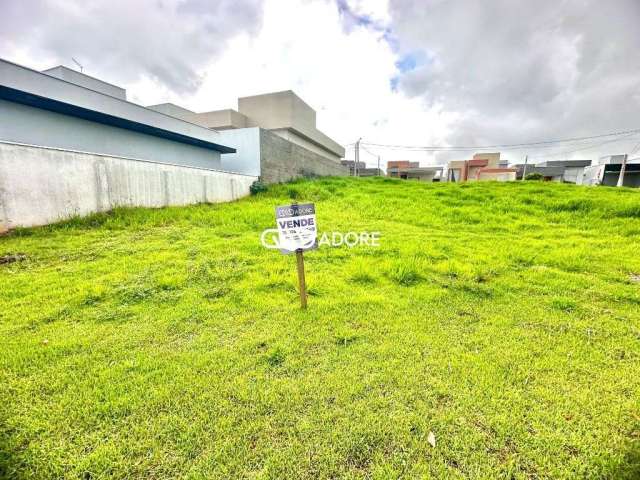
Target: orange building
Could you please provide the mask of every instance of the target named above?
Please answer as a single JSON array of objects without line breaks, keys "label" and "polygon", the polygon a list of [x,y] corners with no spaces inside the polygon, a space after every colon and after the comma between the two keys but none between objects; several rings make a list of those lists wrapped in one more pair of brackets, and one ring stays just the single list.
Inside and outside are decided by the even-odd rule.
[{"label": "orange building", "polygon": [[417,168],[419,167],[419,162],[403,161],[387,161],[387,176],[391,177],[402,178],[407,178],[406,172],[408,169]]},{"label": "orange building", "polygon": [[500,160],[500,153],[482,153],[480,154],[474,154],[473,159],[467,160],[453,161],[449,162],[448,166],[447,181],[457,182],[491,180],[498,181],[510,181],[516,179],[516,169],[507,167]]}]

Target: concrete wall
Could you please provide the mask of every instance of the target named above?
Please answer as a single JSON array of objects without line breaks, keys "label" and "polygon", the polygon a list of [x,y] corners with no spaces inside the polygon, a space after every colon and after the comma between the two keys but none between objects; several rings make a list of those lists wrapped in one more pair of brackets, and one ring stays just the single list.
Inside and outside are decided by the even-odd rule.
[{"label": "concrete wall", "polygon": [[118,206],[160,207],[170,205],[184,205],[205,202],[220,202],[233,200],[248,195],[250,186],[258,177],[194,168],[54,149],[4,143],[0,143],[0,230],[48,224],[74,216],[80,216],[112,209]]},{"label": "concrete wall", "polygon": [[287,130],[295,132],[297,136],[304,137],[309,141],[329,152],[338,159],[343,158],[345,153],[344,148],[316,128],[316,112],[292,91],[288,91],[238,98],[238,112],[247,117],[247,127],[257,126],[262,128],[281,132]]},{"label": "concrete wall", "polygon": [[582,178],[584,174],[584,167],[566,167],[564,173],[563,178],[562,178],[564,182],[568,182],[578,184],[582,184]]},{"label": "concrete wall", "polygon": [[260,129],[261,173],[261,179],[267,183],[277,183],[304,176],[346,176],[349,172],[348,168],[296,144],[290,142],[269,131]]},{"label": "concrete wall", "polygon": [[248,120],[247,117],[232,109],[224,109],[226,110],[221,110],[205,112],[195,114],[194,122],[209,128],[217,130],[224,130],[236,128],[246,128]]},{"label": "concrete wall", "polygon": [[222,169],[226,171],[239,173],[257,176],[261,175],[260,154],[260,129],[256,127],[251,128],[235,129],[225,130],[220,132],[224,144],[236,148],[237,152],[234,154],[226,154],[222,156]]},{"label": "concrete wall", "polygon": [[[319,146],[315,143],[308,140],[300,135],[289,129],[278,129],[274,130],[271,130],[271,132],[289,141],[305,148],[334,162],[339,163],[342,157],[337,154]],[[344,157],[344,150],[343,155]]]},{"label": "concrete wall", "polygon": [[64,80],[71,83],[124,100],[126,100],[126,91],[125,89],[103,81],[72,69],[62,66],[58,66],[53,68],[41,71],[42,73]]},{"label": "concrete wall", "polygon": [[162,103],[164,104],[159,104],[147,106],[146,108],[156,111],[169,116],[193,123],[198,123],[193,121],[196,113],[192,111],[174,104],[172,103]]},{"label": "concrete wall", "polygon": [[485,159],[488,161],[487,168],[498,168],[500,161],[500,155],[499,151],[494,153],[477,153],[473,155],[473,160]]},{"label": "concrete wall", "polygon": [[294,93],[291,90],[238,98],[238,112],[248,117],[249,126],[259,126],[266,129],[273,129],[294,127],[303,130],[313,130],[316,126],[316,112]]},{"label": "concrete wall", "polygon": [[591,186],[600,184],[604,175],[605,165],[592,165],[594,166],[585,167],[581,180],[578,184],[581,185],[587,185]]},{"label": "concrete wall", "polygon": [[[625,172],[623,187],[632,187],[636,188],[640,187],[640,172]],[[606,172],[603,177],[601,185],[607,186],[611,186],[616,187],[619,179],[620,172]]]},{"label": "concrete wall", "polygon": [[515,171],[511,172],[480,172],[480,176],[478,180],[483,181],[497,181],[501,182],[514,181],[516,180],[516,172]]},{"label": "concrete wall", "polygon": [[162,138],[94,122],[87,120],[0,99],[0,141],[19,143],[95,153],[197,167],[216,169],[222,169],[220,155],[217,151],[177,142]]}]

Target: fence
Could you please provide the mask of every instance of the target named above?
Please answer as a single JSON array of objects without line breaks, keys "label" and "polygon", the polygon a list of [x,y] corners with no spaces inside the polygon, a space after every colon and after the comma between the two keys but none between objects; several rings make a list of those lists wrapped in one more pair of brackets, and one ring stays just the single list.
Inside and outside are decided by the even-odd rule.
[{"label": "fence", "polygon": [[43,225],[73,217],[109,210],[119,206],[159,207],[173,205],[185,205],[198,203],[231,201],[248,195],[250,186],[258,177],[219,171],[94,154],[26,145],[0,142],[0,232],[14,228]]}]

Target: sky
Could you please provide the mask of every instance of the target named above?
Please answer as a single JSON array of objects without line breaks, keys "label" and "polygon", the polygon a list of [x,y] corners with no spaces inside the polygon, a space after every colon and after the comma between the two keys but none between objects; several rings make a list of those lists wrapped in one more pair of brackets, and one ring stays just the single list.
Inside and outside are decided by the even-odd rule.
[{"label": "sky", "polygon": [[[3,0],[0,21],[0,57],[39,70],[62,64],[76,69],[73,58],[82,64],[85,73],[126,88],[129,100],[143,105],[172,102],[198,112],[237,107],[237,97],[291,89],[316,110],[319,128],[347,148],[347,158],[353,158],[353,143],[362,136],[361,158],[371,166],[391,160],[414,160],[426,165],[470,157],[476,151],[470,147],[540,142],[640,129],[640,0],[631,0],[373,0],[119,0],[101,1],[65,0]],[[590,158],[632,151],[640,142],[640,133],[537,146],[490,148],[478,151],[500,150],[503,157],[519,164],[527,154],[531,162],[569,158]],[[406,147],[443,146],[447,152]],[[450,151],[459,145],[470,149]]]}]

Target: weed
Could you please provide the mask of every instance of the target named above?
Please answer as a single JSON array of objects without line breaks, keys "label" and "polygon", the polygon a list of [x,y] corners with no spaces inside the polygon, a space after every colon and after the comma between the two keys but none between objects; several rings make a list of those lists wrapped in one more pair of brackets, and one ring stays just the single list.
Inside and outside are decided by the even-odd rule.
[{"label": "weed", "polygon": [[410,262],[405,263],[403,262],[398,263],[389,270],[389,276],[396,284],[403,286],[409,286],[414,285],[421,281],[422,277],[418,271],[415,265]]}]

